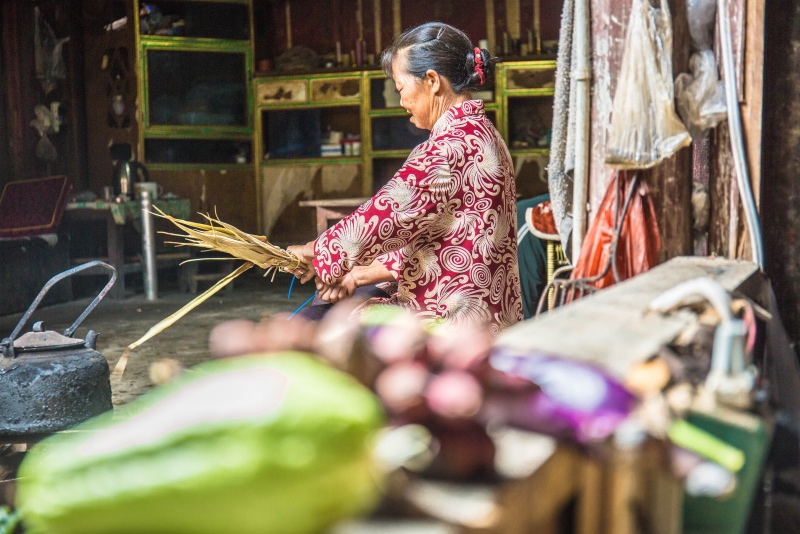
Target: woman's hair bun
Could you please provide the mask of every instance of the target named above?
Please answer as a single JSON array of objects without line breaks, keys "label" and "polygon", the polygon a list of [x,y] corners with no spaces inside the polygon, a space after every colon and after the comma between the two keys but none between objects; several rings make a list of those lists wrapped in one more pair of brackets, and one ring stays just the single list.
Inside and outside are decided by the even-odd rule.
[{"label": "woman's hair bun", "polygon": [[467,71],[471,73],[469,78],[469,82],[465,89],[470,90],[480,89],[494,80],[495,61],[487,49],[478,49],[477,46],[474,50],[467,54],[467,60],[466,65]]},{"label": "woman's hair bun", "polygon": [[402,65],[405,71],[422,80],[428,70],[434,70],[449,81],[454,91],[458,94],[484,88],[493,82],[496,61],[486,49],[476,49],[465,33],[452,26],[439,22],[430,22],[407,30],[397,38],[393,44],[383,52],[381,63],[388,76],[392,76],[393,61],[402,51],[404,59]]}]

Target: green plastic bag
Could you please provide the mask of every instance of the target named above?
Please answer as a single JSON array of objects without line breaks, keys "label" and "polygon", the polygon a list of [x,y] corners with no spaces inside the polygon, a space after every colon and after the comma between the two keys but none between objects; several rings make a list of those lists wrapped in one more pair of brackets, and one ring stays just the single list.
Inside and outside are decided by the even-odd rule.
[{"label": "green plastic bag", "polygon": [[20,469],[18,503],[27,531],[51,534],[177,533],[316,533],[338,520],[366,511],[378,500],[379,475],[372,460],[373,438],[383,423],[383,413],[374,395],[350,377],[305,354],[284,353],[215,361],[199,365],[172,382],[137,399],[115,416],[108,413],[75,428],[78,432],[55,435],[31,449]]}]

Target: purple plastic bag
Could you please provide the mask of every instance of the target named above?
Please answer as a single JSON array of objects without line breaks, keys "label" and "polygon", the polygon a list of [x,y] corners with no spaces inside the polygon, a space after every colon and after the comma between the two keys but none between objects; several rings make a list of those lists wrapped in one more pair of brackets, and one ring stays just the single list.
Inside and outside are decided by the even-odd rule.
[{"label": "purple plastic bag", "polygon": [[583,444],[606,439],[627,418],[634,406],[636,399],[621,383],[597,367],[585,363],[535,352],[517,353],[502,349],[494,351],[490,358],[490,364],[496,370],[512,376],[526,379],[537,385],[541,389],[518,395],[497,395],[490,402],[492,413],[501,417],[508,424],[560,438],[573,440]]}]

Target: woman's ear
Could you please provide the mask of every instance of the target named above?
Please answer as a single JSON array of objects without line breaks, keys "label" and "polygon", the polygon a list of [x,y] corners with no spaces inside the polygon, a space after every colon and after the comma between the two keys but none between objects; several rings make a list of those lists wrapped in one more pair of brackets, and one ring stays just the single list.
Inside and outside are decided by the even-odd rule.
[{"label": "woman's ear", "polygon": [[439,74],[435,70],[429,69],[425,73],[424,83],[427,89],[429,89],[432,94],[438,93],[442,87],[442,80]]}]

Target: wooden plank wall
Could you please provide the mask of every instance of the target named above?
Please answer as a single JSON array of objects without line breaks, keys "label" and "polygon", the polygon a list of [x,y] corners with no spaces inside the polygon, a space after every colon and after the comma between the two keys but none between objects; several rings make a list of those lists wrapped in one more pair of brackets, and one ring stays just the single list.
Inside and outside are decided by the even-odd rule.
[{"label": "wooden plank wall", "polygon": [[35,156],[35,146],[38,135],[27,123],[33,119],[33,108],[36,103],[37,84],[34,75],[33,32],[33,7],[29,2],[26,6],[22,1],[2,2],[2,26],[3,62],[5,78],[5,112],[7,120],[6,127],[9,155],[8,169],[11,173],[11,180],[21,179],[35,172],[38,166]]},{"label": "wooden plank wall", "polygon": [[[141,160],[139,149],[139,123],[137,119],[137,83],[136,40],[133,24],[129,24],[121,29],[109,32],[102,29],[118,17],[127,16],[130,21],[133,16],[133,2],[126,2],[117,6],[119,11],[110,9],[107,0],[84,0],[83,5],[85,52],[82,65],[86,80],[85,92],[87,103],[85,113],[88,129],[91,133],[86,139],[89,166],[88,187],[98,195],[102,193],[102,187],[112,184],[113,166],[109,145],[117,143],[127,143],[131,145],[135,160]],[[110,107],[111,97],[121,95],[125,108],[122,118],[113,117]]]},{"label": "wooden plank wall", "polygon": [[[611,173],[603,164],[616,82],[624,51],[624,39],[628,18],[629,2],[616,2],[612,0],[592,0],[593,64],[592,136],[589,201],[593,210],[597,208],[603,198]],[[761,181],[761,119],[764,19],[764,0],[730,1],[730,8],[743,131],[751,181],[758,201]],[[652,193],[662,239],[661,261],[692,252],[691,185],[692,172],[691,151],[684,149],[655,169],[646,172],[646,179]],[[712,134],[710,175],[711,209],[708,252],[735,258],[751,258],[736,188],[727,129],[727,123],[723,122]],[[688,71],[690,44],[685,0],[670,0],[673,25],[673,74]],[[593,219],[595,213],[589,213],[589,220]]]},{"label": "wooden plank wall", "polygon": [[[737,68],[737,86],[739,90],[740,111],[748,171],[756,203],[760,206],[761,192],[762,113],[764,90],[764,0],[751,0],[745,3],[740,0],[730,4],[734,50]],[[734,258],[750,259],[752,254],[736,181],[727,122],[723,122],[712,134],[712,154],[710,178],[710,187],[712,211],[709,233],[709,253]]]},{"label": "wooden plank wall", "polygon": [[[691,216],[692,170],[691,148],[684,148],[657,167],[646,172],[645,176],[653,198],[661,236],[660,262],[675,257],[692,253],[692,220]],[[686,8],[687,0],[670,0],[669,4],[672,15],[673,45],[673,76],[689,70],[690,39]]]},{"label": "wooden plank wall", "polygon": [[[20,0],[4,0],[0,5],[0,32],[2,36],[3,110],[0,114],[0,141],[3,145],[0,155],[0,186],[7,181],[24,179],[56,174],[65,174],[72,180],[75,190],[83,187],[86,173],[84,103],[83,96],[83,72],[81,64],[83,49],[80,28],[80,10],[75,11],[73,1],[61,1],[51,0],[35,2]],[[57,81],[56,89],[46,94],[36,77],[34,58],[34,6],[39,6],[43,17],[58,38],[70,36],[70,40],[63,46],[63,58],[66,64],[66,79]],[[57,161],[48,164],[36,158],[36,145],[40,138],[38,133],[29,123],[35,118],[34,106],[41,104],[49,107],[51,102],[61,102],[60,113],[63,122],[59,131],[48,137],[57,150]]]}]

